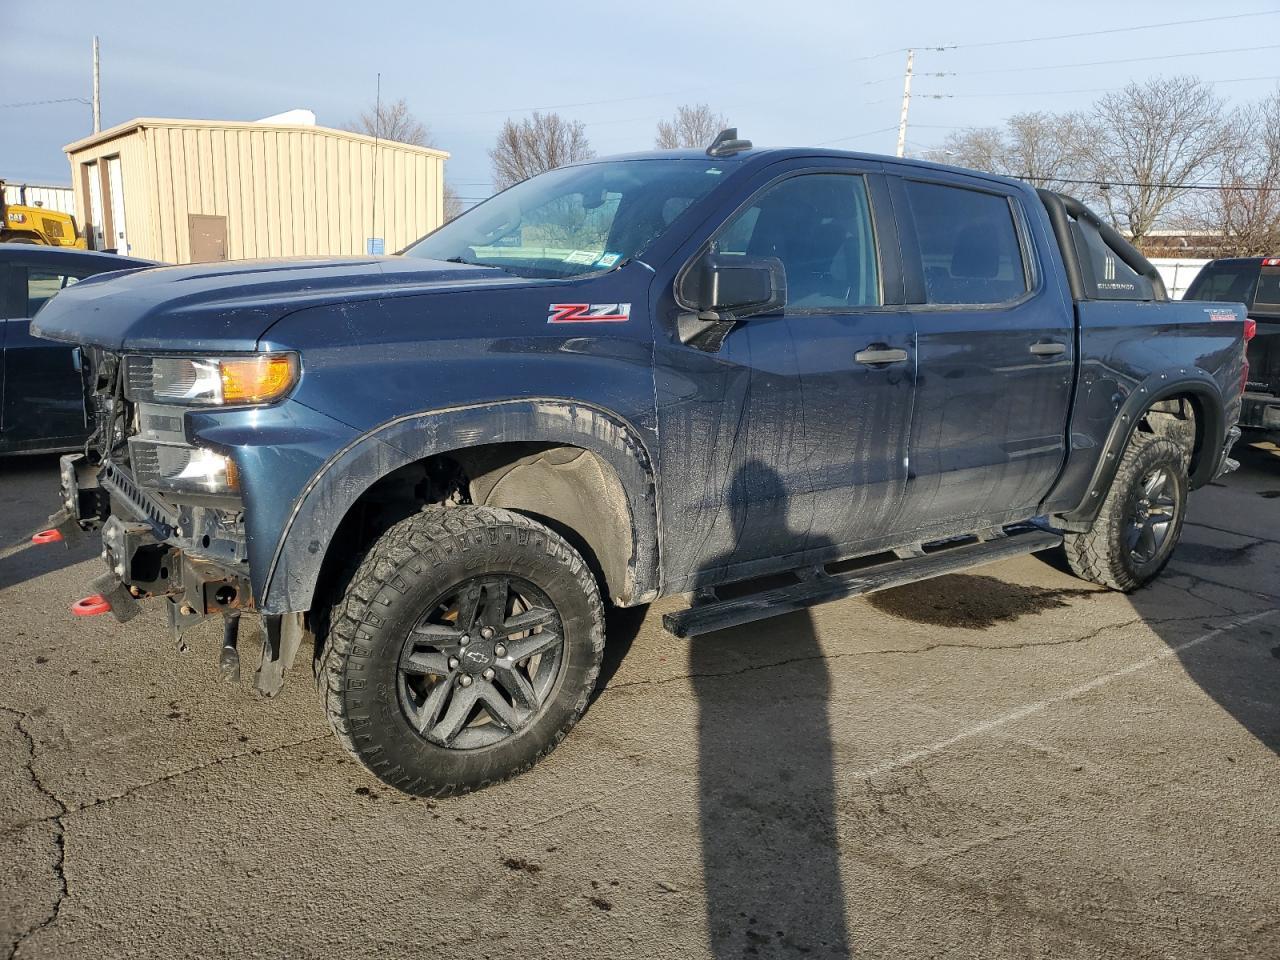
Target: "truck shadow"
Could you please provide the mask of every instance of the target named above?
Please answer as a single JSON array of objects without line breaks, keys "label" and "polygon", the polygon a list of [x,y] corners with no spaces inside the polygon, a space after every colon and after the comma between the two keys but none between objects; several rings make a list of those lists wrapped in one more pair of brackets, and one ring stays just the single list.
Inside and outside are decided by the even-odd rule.
[{"label": "truck shadow", "polygon": [[[850,956],[835,810],[834,751],[828,715],[831,681],[809,612],[799,612],[750,626],[708,634],[690,641],[690,672],[698,706],[699,819],[710,947],[716,958],[794,954],[841,957]],[[778,540],[757,521],[750,527],[735,510],[749,502],[782,497],[782,478],[761,462],[750,462],[737,470],[730,493],[736,537],[734,548],[704,564],[705,578],[731,561],[746,536]],[[761,660],[787,660],[766,670],[734,669],[732,665],[758,650]],[[778,510],[776,523],[785,523],[785,511]]]},{"label": "truck shadow", "polygon": [[57,456],[0,457],[0,502],[5,506],[0,511],[0,590],[10,588],[96,556],[98,548],[91,538],[84,538],[73,544],[58,543],[37,546],[30,542],[31,535],[47,526],[48,517],[58,508],[59,473]]},{"label": "truck shadow", "polygon": [[[1280,484],[1280,457],[1263,448],[1240,443],[1231,454],[1241,462],[1240,470],[1191,495],[1182,537],[1168,567],[1154,582],[1128,596],[1133,609],[1168,646],[1185,672],[1209,698],[1273,753],[1280,754],[1280,582],[1275,561],[1280,552],[1280,526],[1263,518],[1276,516],[1265,494]],[[1202,642],[1195,641],[1214,630],[1223,631]]]}]

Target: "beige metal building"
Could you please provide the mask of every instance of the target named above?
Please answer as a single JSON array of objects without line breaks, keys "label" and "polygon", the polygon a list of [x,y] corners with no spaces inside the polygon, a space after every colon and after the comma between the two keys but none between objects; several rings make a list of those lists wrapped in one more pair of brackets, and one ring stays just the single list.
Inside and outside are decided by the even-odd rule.
[{"label": "beige metal building", "polygon": [[137,118],[66,146],[76,198],[77,218],[91,246],[171,263],[262,257],[395,252],[443,223],[444,152],[318,126],[291,124]]}]

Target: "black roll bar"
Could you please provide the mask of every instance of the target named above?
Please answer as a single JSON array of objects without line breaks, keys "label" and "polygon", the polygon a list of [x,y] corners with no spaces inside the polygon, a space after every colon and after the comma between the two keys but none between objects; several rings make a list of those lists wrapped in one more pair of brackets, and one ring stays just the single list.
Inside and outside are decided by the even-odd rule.
[{"label": "black roll bar", "polygon": [[1084,279],[1085,274],[1071,229],[1069,217],[1086,222],[1097,229],[1104,242],[1135,272],[1149,280],[1152,286],[1154,300],[1168,301],[1169,297],[1163,280],[1155,266],[1124,237],[1079,200],[1042,188],[1036,190],[1048,213],[1067,271],[1069,285],[1073,300],[1079,301],[1089,299],[1089,291]]}]

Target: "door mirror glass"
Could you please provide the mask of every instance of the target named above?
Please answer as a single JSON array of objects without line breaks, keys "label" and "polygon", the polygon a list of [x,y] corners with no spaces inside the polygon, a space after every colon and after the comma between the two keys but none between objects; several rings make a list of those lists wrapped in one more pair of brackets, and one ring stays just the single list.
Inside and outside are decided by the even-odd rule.
[{"label": "door mirror glass", "polygon": [[724,255],[709,252],[694,263],[681,279],[676,295],[682,306],[697,313],[721,314],[727,319],[740,319],[750,316],[781,311],[786,303],[786,277],[782,262],[776,257],[749,257],[738,255]]}]

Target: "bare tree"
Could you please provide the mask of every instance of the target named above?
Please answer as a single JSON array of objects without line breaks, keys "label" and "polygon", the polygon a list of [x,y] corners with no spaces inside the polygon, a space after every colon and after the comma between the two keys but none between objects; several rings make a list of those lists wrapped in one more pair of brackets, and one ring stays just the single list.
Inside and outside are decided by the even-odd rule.
[{"label": "bare tree", "polygon": [[1007,151],[1004,131],[997,127],[971,127],[948,134],[942,145],[925,153],[925,159],[935,162],[949,164],[994,173],[1004,174],[1005,155]]},{"label": "bare tree", "polygon": [[459,216],[463,211],[463,204],[456,191],[452,186],[446,183],[443,188],[443,211],[444,221],[447,222]]},{"label": "bare tree", "polygon": [[710,145],[718,133],[731,125],[724,115],[713,112],[707,104],[681,105],[672,119],[659,121],[655,138],[655,148],[660,149],[698,148]]},{"label": "bare tree", "polygon": [[[401,98],[389,104],[374,104],[360,113],[356,120],[344,124],[343,129],[391,141],[432,148],[438,147],[429,128],[412,113],[405,100]],[[443,188],[443,212],[445,221],[451,220],[462,212],[462,204],[455,189],[446,182]]]},{"label": "bare tree", "polygon": [[1089,194],[1088,185],[1081,182],[1091,170],[1091,158],[1096,154],[1097,129],[1087,118],[1075,113],[1058,114],[1032,112],[1011,116],[1003,128],[988,127],[967,129],[949,135],[941,147],[928,152],[928,159],[1025,179],[1037,186],[1081,196]]},{"label": "bare tree", "polygon": [[1280,90],[1261,102],[1238,109],[1228,120],[1223,150],[1216,178],[1222,189],[1197,192],[1180,224],[1187,229],[1216,237],[1209,243],[1215,256],[1252,256],[1273,254],[1280,246]]},{"label": "bare tree", "polygon": [[489,152],[495,185],[500,190],[536,175],[572,162],[591,158],[595,155],[586,137],[583,124],[577,121],[566,121],[555,113],[544,114],[536,112],[531,117],[520,121],[509,119],[505,122],[495,145]]},{"label": "bare tree", "polygon": [[1124,90],[1104,96],[1095,105],[1091,116],[1098,132],[1097,148],[1092,163],[1093,179],[1103,181],[1102,201],[1112,222],[1139,244],[1190,190],[1186,188],[1214,169],[1227,139],[1223,118],[1223,102],[1206,83],[1194,77],[1174,77],[1129,84]]},{"label": "bare tree", "polygon": [[344,125],[343,129],[397,142],[426,147],[436,147],[428,127],[413,114],[405,100],[402,98],[391,103],[372,105],[360,113],[357,119]]}]

